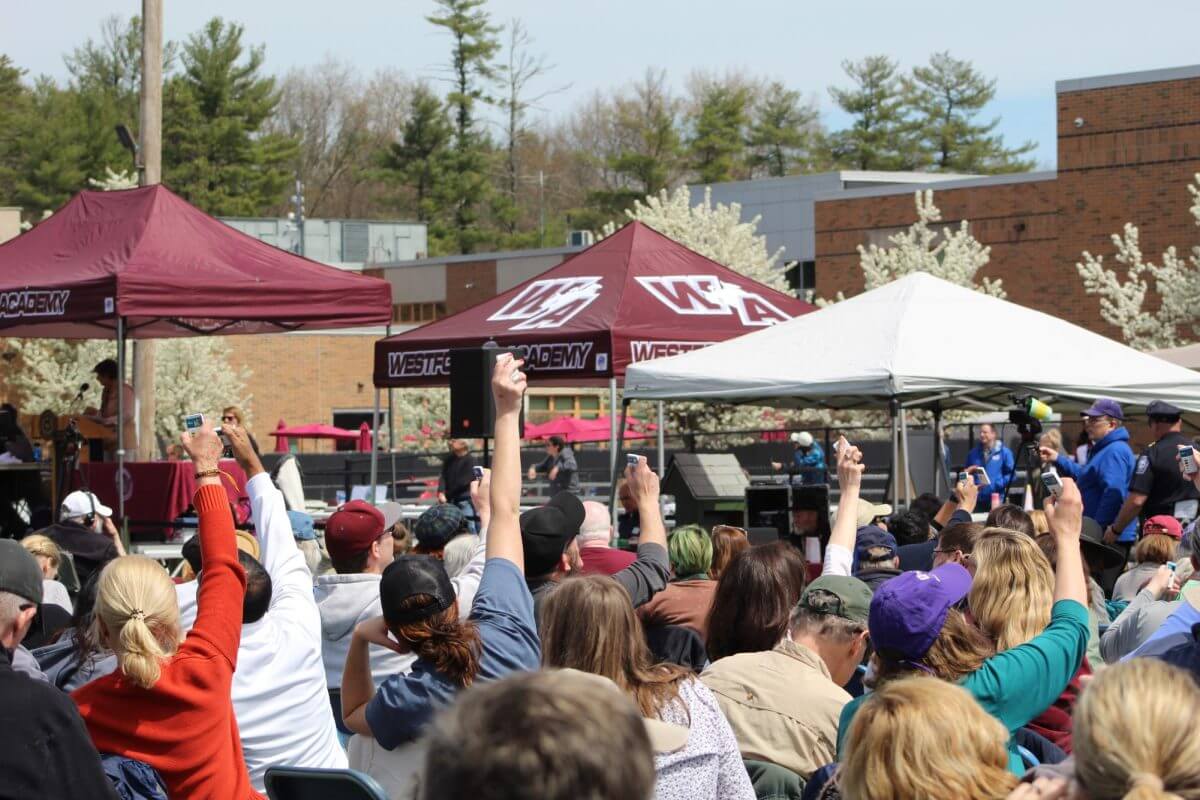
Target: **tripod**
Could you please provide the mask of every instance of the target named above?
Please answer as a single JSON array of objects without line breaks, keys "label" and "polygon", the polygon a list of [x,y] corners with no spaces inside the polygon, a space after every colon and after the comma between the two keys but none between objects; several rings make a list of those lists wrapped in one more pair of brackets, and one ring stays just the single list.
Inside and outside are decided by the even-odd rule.
[{"label": "tripod", "polygon": [[[1021,437],[1021,444],[1014,465],[1014,474],[1023,467],[1026,475],[1026,492],[1031,492],[1033,487],[1031,476],[1034,469],[1040,468],[1041,462],[1039,451],[1036,442],[1043,430],[1041,422],[1023,411],[1010,411],[1010,422],[1016,424]],[[1014,481],[1010,480],[1006,488],[1003,500],[1006,504],[1014,488]]]}]

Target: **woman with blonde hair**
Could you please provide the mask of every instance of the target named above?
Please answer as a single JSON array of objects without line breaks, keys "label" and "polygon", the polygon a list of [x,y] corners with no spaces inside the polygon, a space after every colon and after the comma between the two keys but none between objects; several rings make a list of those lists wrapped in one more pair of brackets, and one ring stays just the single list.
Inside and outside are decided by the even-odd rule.
[{"label": "woman with blonde hair", "polygon": [[1082,797],[1092,800],[1200,800],[1200,689],[1190,674],[1154,658],[1138,658],[1110,667],[1096,677],[1082,697],[1075,712],[1075,781]]},{"label": "woman with blonde hair", "polygon": [[[245,413],[237,406],[229,406],[223,409],[221,418],[222,422],[222,426],[236,427],[245,429]],[[248,429],[245,430],[246,434],[256,455],[262,455],[255,439]]]},{"label": "woman with blonde hair", "polygon": [[57,579],[60,565],[63,559],[61,550],[53,540],[44,535],[32,534],[21,540],[21,544],[27,552],[34,556],[43,574],[43,603],[59,605],[69,613],[73,613],[73,608],[69,593],[65,585]]},{"label": "woman with blonde hair", "polygon": [[550,668],[571,668],[609,678],[635,701],[643,716],[690,728],[688,742],[680,751],[655,755],[655,797],[661,800],[686,796],[695,800],[751,800],[755,797],[732,730],[710,690],[688,671],[674,664],[654,664],[628,592],[609,576],[588,576],[566,580],[546,601],[540,627],[543,666]]},{"label": "woman with blonde hair", "polygon": [[838,773],[838,783],[844,800],[893,800],[897,798],[921,798],[925,800],[1002,800],[1018,781],[1008,770],[1007,732],[1004,726],[980,707],[967,691],[950,683],[930,677],[913,677],[890,682],[867,698],[846,735],[845,752]]},{"label": "woman with blonde hair", "polygon": [[159,564],[143,556],[122,556],[105,566],[98,582],[94,624],[96,638],[117,656],[117,670],[80,687],[72,694],[98,751],[142,761],[159,772],[171,797],[260,798],[250,785],[231,699],[231,687],[241,636],[245,573],[238,561],[231,510],[217,467],[224,446],[207,422],[195,435],[183,434],[183,444],[195,465],[198,486],[194,502],[198,513],[203,565],[196,622],[185,639],[180,636],[179,608],[173,583]]},{"label": "woman with blonde hair", "polygon": [[1136,566],[1119,576],[1114,584],[1112,599],[1132,601],[1146,584],[1150,581],[1161,566],[1175,560],[1182,529],[1176,520],[1172,530],[1179,530],[1180,537],[1174,537],[1170,533],[1155,532],[1163,529],[1151,526],[1149,519],[1144,528],[1142,537],[1134,547],[1132,553]]},{"label": "woman with blonde hair", "polygon": [[[971,614],[977,626],[994,644],[997,652],[1004,652],[1033,640],[1048,627],[1054,602],[1054,568],[1036,541],[1023,533],[999,528],[988,528],[979,538],[973,553],[976,569],[968,601]],[[1086,657],[1058,699],[1026,726],[1069,753],[1071,749],[1071,714],[1081,689],[1080,676],[1092,674]]]}]

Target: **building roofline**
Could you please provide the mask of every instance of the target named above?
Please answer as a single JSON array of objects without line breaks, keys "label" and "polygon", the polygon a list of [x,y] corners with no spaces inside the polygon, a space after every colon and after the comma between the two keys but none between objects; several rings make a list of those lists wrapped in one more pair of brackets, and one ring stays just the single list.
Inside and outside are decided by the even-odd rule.
[{"label": "building roofline", "polygon": [[[1035,182],[1056,179],[1056,170],[1022,173],[1014,173],[950,180],[939,182],[934,186],[924,186],[937,191],[947,191],[957,189]],[[908,194],[914,191],[912,184],[904,185],[876,186],[836,191],[818,195],[813,199],[817,202]]]},{"label": "building roofline", "polygon": [[438,264],[468,263],[470,262],[519,258],[576,254],[586,248],[565,246],[554,248],[540,248],[506,251],[498,251],[461,255],[427,257],[409,260],[367,263],[365,269],[384,269],[427,266]]},{"label": "building roofline", "polygon": [[904,184],[937,182],[973,176],[909,171],[836,170],[832,171],[775,177],[769,177],[714,183],[699,183],[689,184],[688,189],[699,189],[707,187],[736,187],[762,185],[780,185],[815,182],[832,178],[842,182],[853,181],[890,182]]},{"label": "building roofline", "polygon": [[1200,65],[1185,66],[1114,74],[1073,79],[1060,80],[1055,83],[1056,94],[1086,91],[1098,89],[1187,79],[1200,78]]},{"label": "building roofline", "polygon": [[[329,218],[306,217],[305,222],[340,222],[378,224],[393,224],[419,226],[427,227],[426,223],[409,219],[380,219],[346,218],[337,217]],[[289,221],[286,217],[274,216],[241,216],[217,215],[217,219],[223,221],[253,222],[258,221]]]}]

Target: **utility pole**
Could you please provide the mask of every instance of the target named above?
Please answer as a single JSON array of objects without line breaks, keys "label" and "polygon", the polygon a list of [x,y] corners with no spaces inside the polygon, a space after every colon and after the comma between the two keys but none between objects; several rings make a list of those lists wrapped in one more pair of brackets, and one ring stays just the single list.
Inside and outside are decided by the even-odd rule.
[{"label": "utility pole", "polygon": [[[142,68],[140,94],[139,148],[142,160],[141,186],[161,184],[162,111],[162,24],[162,0],[142,0]],[[141,340],[133,343],[133,375],[134,391],[138,405],[137,416],[139,433],[137,459],[141,461],[151,461],[157,454],[157,443],[155,433],[155,341]]]}]

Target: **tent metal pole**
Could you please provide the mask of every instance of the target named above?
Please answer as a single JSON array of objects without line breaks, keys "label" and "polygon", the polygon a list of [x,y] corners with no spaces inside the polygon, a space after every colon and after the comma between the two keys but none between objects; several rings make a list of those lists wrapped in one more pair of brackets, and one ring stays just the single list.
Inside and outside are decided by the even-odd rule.
[{"label": "tent metal pole", "polygon": [[900,435],[903,468],[902,475],[906,508],[911,506],[911,484],[909,466],[909,447],[908,434],[905,409],[901,406],[899,415]]},{"label": "tent metal pole", "polygon": [[[393,394],[393,387],[389,385],[387,389],[388,436],[389,454],[389,486],[394,494],[396,484],[395,479],[395,433],[394,414],[395,410]],[[385,337],[390,337],[392,326],[390,322],[385,326]],[[373,444],[377,447],[377,443],[373,438]]]},{"label": "tent metal pole", "polygon": [[376,505],[378,474],[378,450],[377,441],[379,425],[381,394],[379,388],[375,386],[373,416],[370,443],[371,450],[370,457],[370,497],[369,501],[372,505]]},{"label": "tent metal pole", "polygon": [[609,501],[610,516],[612,527],[611,543],[615,546],[618,536],[617,528],[618,524],[618,515],[616,498],[617,494],[618,477],[621,473],[616,470],[615,465],[616,454],[623,449],[624,438],[627,417],[630,400],[625,399],[622,405],[619,434],[614,449],[614,466],[611,477]]},{"label": "tent metal pole", "polygon": [[660,480],[665,476],[665,422],[664,401],[657,401],[657,470]]},{"label": "tent metal pole", "polygon": [[124,527],[125,523],[125,409],[124,392],[126,377],[125,336],[125,321],[123,317],[118,316],[116,332],[117,338],[117,358],[118,366],[117,395],[117,468],[118,514]]},{"label": "tent metal pole", "polygon": [[898,508],[899,502],[899,435],[897,411],[899,406],[894,399],[888,404],[891,417],[892,460],[891,471],[891,497],[893,509]]},{"label": "tent metal pole", "polygon": [[942,410],[940,404],[936,404],[933,408],[933,435],[934,457],[933,461],[934,477],[933,483],[934,493],[940,497],[942,492],[942,485],[946,478],[946,474],[944,454],[944,434],[942,416]]},{"label": "tent metal pole", "polygon": [[[617,406],[617,379],[615,375],[610,378],[609,387],[610,447],[610,479],[615,485],[617,470],[618,444],[618,433],[616,412]],[[623,440],[624,417],[622,419],[621,437]]]}]

